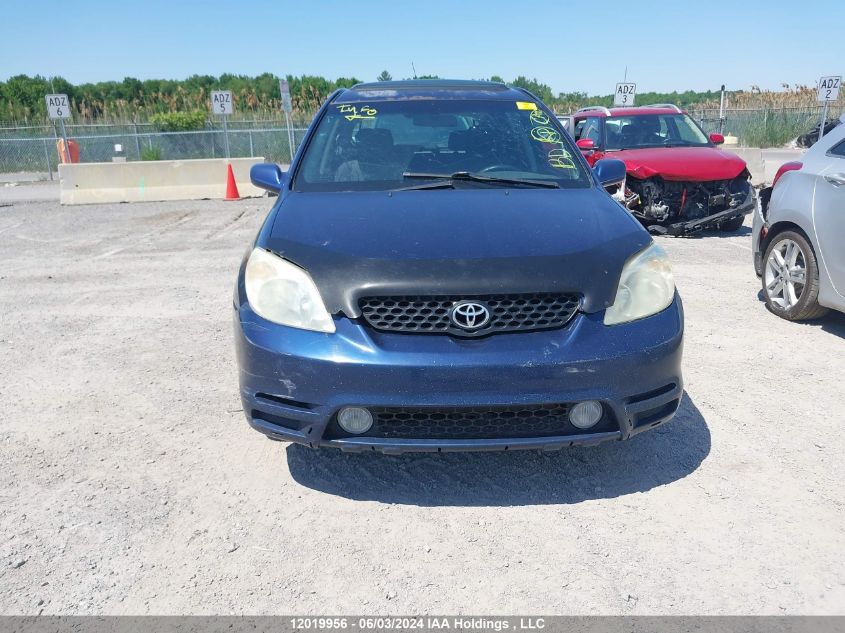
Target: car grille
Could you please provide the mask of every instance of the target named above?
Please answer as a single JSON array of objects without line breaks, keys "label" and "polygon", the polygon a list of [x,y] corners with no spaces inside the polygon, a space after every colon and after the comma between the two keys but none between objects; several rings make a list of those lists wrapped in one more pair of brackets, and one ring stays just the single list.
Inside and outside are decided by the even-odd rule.
[{"label": "car grille", "polygon": [[[605,431],[618,429],[611,414],[606,411],[603,418],[596,426],[584,431],[572,426],[568,418],[571,403],[498,407],[446,408],[419,407],[413,408],[370,408],[374,421],[372,428],[361,436],[368,437],[407,439],[496,439],[562,436]],[[328,431],[329,437],[362,437],[344,432],[333,419]]]},{"label": "car grille", "polygon": [[[363,298],[358,302],[364,318],[369,326],[382,331],[406,333],[448,333],[460,336],[481,336],[499,332],[511,332],[558,328],[563,327],[573,316],[580,306],[580,296],[573,293],[536,293],[532,294],[503,294],[472,296],[400,296]],[[468,299],[483,305],[490,311],[490,320],[484,327],[470,331],[459,328],[450,320],[450,310],[455,304]]]}]

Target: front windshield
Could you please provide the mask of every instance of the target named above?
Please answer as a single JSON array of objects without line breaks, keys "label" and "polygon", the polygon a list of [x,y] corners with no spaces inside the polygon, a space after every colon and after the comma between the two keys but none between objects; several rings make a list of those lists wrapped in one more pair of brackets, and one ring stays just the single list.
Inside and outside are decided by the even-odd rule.
[{"label": "front windshield", "polygon": [[605,119],[606,149],[613,150],[653,147],[694,146],[706,146],[710,144],[707,137],[689,116],[680,114],[649,114],[609,117]]},{"label": "front windshield", "polygon": [[[331,104],[322,119],[305,153],[295,178],[294,189],[298,191],[369,191],[401,189],[437,180],[424,174],[446,175],[464,171],[490,178],[538,181],[563,188],[590,187],[592,181],[558,123],[531,101],[406,99],[402,100]],[[460,186],[489,187],[495,183],[461,181]]]}]

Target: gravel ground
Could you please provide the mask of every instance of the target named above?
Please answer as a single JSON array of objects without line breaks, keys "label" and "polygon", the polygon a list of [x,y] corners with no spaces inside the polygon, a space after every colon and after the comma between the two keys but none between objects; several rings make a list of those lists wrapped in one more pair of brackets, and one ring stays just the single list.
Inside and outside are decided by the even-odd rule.
[{"label": "gravel ground", "polygon": [[60,207],[54,203],[18,203],[0,208],[0,586],[0,614],[164,614],[417,612],[611,614],[845,614],[844,433],[845,315],[833,315],[815,324],[789,324],[765,312],[751,265],[748,229],[738,235],[661,240],[672,256],[687,315],[685,370],[688,394],[676,421],[631,441],[545,454],[344,455],[271,442],[246,427],[237,393],[231,329],[231,295],[237,264],[264,215],[267,200]]}]

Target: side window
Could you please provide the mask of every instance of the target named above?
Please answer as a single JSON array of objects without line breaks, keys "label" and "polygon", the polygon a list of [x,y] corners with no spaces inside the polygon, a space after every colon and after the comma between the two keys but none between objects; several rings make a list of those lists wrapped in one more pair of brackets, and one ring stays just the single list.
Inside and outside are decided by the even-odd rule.
[{"label": "side window", "polygon": [[581,119],[576,121],[575,120],[574,128],[572,131],[573,138],[576,140],[579,140],[588,119]]},{"label": "side window", "polygon": [[576,141],[582,139],[592,139],[597,146],[599,144],[601,135],[600,132],[600,119],[596,118],[588,118],[577,121],[574,131],[574,137]]},{"label": "side window", "polygon": [[845,158],[845,140],[843,140],[830,149],[828,153],[833,156]]},{"label": "side window", "polygon": [[[660,128],[658,133],[662,138],[666,138],[670,136],[670,132],[667,119],[664,117],[660,117]],[[681,136],[683,136],[683,132],[681,132]]]},{"label": "side window", "polygon": [[[702,141],[701,134],[698,130],[694,128],[692,123],[684,118],[678,117],[672,119],[672,122],[677,129],[678,132],[677,137],[684,141],[694,144],[700,144]],[[669,137],[674,138],[674,134],[670,134]]]}]

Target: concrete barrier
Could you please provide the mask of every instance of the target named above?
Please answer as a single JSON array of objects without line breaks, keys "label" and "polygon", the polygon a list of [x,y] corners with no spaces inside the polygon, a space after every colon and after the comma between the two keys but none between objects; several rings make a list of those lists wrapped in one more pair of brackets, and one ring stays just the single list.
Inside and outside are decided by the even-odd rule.
[{"label": "concrete barrier", "polygon": [[[61,204],[79,204],[200,199],[220,199],[225,198],[227,170],[227,159],[196,159],[198,160],[146,161],[119,163],[88,163],[64,164],[59,166]],[[240,195],[244,197],[256,197],[264,195],[264,190],[254,187],[249,181],[249,171],[252,165],[265,161],[260,158],[232,158],[231,162]]]},{"label": "concrete barrier", "polygon": [[761,149],[757,148],[723,147],[724,150],[736,154],[745,161],[752,176],[752,184],[757,185],[770,185],[778,169],[786,162],[800,160],[806,149],[778,148]]},{"label": "concrete barrier", "polygon": [[744,160],[751,175],[751,180],[754,185],[762,185],[765,181],[765,166],[760,148],[728,147],[723,146],[722,149],[727,152],[735,154]]},{"label": "concrete barrier", "polygon": [[806,149],[779,148],[763,149],[762,152],[765,168],[765,178],[766,184],[771,184],[777,171],[784,163],[792,161],[800,161],[806,152]]}]

